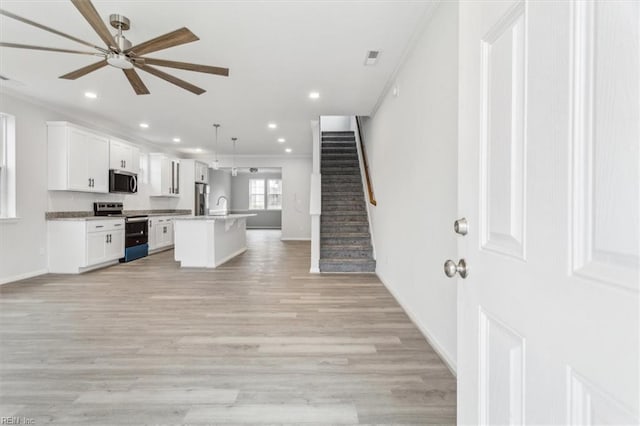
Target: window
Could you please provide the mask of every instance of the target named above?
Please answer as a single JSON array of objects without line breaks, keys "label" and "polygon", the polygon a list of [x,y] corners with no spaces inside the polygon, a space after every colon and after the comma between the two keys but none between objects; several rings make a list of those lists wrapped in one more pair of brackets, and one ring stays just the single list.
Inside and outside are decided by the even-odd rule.
[{"label": "window", "polygon": [[280,210],[282,207],[282,183],[281,179],[269,179],[267,189],[267,209],[274,210]]},{"label": "window", "polygon": [[15,203],[16,196],[15,195],[15,117],[6,114],[0,113],[0,218],[13,218],[16,216]]},{"label": "window", "polygon": [[262,210],[266,209],[271,210],[282,210],[282,183],[281,179],[249,179],[249,210]]},{"label": "window", "polygon": [[265,183],[264,179],[249,179],[249,210],[263,210],[265,207]]}]

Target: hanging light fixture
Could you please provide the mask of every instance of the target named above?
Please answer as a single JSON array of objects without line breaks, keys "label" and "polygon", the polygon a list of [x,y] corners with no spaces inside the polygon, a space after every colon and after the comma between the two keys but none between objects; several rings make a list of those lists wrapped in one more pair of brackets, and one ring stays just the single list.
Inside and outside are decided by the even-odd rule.
[{"label": "hanging light fixture", "polygon": [[212,165],[213,170],[218,170],[219,168],[218,153],[218,129],[220,126],[220,124],[213,124],[213,125],[215,129],[215,159]]},{"label": "hanging light fixture", "polygon": [[235,177],[237,176],[237,169],[235,166],[236,147],[237,137],[232,137],[233,147],[232,166],[232,176]]}]

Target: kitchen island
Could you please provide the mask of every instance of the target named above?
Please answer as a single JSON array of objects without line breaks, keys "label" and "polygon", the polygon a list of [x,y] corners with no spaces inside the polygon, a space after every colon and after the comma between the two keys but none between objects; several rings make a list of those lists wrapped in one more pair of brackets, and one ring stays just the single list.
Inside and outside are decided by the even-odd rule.
[{"label": "kitchen island", "polygon": [[236,256],[246,251],[246,218],[256,214],[230,214],[226,215],[194,216],[183,216],[174,218],[175,250],[175,260],[179,262],[181,267],[192,267],[215,268]]}]

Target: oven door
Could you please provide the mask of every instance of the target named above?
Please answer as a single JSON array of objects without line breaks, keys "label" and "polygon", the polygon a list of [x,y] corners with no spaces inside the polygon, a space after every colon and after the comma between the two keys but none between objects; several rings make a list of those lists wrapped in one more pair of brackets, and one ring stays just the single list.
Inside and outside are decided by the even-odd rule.
[{"label": "oven door", "polygon": [[125,224],[125,247],[131,247],[139,245],[148,243],[148,217],[140,217],[138,218],[127,218]]},{"label": "oven door", "polygon": [[110,170],[110,179],[109,192],[116,193],[137,193],[137,176],[134,174],[128,174],[120,172],[114,170]]}]

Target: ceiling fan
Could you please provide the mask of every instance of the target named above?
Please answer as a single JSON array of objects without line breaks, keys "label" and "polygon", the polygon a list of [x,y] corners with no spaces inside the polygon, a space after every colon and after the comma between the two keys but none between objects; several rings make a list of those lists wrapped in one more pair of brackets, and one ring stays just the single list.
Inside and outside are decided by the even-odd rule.
[{"label": "ceiling fan", "polygon": [[112,35],[90,0],[70,0],[107,46],[101,47],[1,9],[0,14],[93,48],[98,52],[90,52],[12,43],[0,42],[0,47],[5,47],[89,55],[101,57],[100,61],[61,76],[58,78],[73,80],[109,65],[122,70],[137,95],[142,95],[150,93],[134,68],[140,69],[197,95],[203,94],[205,90],[152,66],[153,65],[206,73],[224,76],[229,76],[228,68],[218,67],[144,57],[144,55],[161,50],[199,40],[197,36],[185,27],[179,29],[133,46],[131,42],[123,36],[123,32],[130,29],[130,20],[124,16],[116,14],[111,14],[109,19],[111,26],[117,29],[117,33]]}]

